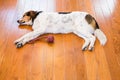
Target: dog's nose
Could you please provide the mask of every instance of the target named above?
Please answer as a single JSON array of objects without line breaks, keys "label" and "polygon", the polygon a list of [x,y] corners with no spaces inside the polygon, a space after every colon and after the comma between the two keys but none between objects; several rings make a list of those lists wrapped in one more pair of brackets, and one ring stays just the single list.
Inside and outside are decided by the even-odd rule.
[{"label": "dog's nose", "polygon": [[19,23],[19,20],[16,21]]}]

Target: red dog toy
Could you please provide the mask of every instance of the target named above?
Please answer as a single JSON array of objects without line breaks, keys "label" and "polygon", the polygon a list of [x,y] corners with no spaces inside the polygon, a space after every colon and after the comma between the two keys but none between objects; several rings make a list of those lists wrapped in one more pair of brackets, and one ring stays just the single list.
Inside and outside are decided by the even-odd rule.
[{"label": "red dog toy", "polygon": [[45,38],[48,43],[54,43],[54,37],[50,35],[48,36],[38,37],[28,42],[29,43],[31,44],[34,43],[34,42]]}]

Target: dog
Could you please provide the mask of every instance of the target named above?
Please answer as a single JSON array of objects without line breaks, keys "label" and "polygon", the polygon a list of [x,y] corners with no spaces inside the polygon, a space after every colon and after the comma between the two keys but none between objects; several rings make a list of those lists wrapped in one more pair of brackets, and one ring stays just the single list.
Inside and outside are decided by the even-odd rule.
[{"label": "dog", "polygon": [[94,17],[89,14],[90,13],[77,11],[69,12],[53,12],[33,11],[32,10],[27,12],[23,15],[23,17],[17,21],[20,25],[32,25],[32,27],[33,31],[28,33],[17,40],[15,42],[16,47],[19,48],[20,48],[28,42],[33,39],[34,39],[43,34],[49,33],[53,33],[55,34],[60,33],[65,34],[69,33],[73,33],[79,37],[83,38],[85,41],[82,47],[83,52],[84,51],[87,50],[87,47],[88,47],[88,50],[92,51],[93,50],[96,39],[96,36],[100,42],[101,45],[105,45],[105,44],[107,41],[107,39],[105,35],[100,29],[98,24]]}]

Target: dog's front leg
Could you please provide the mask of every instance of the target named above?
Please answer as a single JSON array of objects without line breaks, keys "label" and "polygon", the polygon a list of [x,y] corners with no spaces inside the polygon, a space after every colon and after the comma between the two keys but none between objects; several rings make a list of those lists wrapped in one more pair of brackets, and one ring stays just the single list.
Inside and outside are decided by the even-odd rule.
[{"label": "dog's front leg", "polygon": [[17,40],[16,39],[15,44],[17,48],[21,48],[24,44],[37,37],[43,34],[44,33],[41,29],[41,32],[40,30],[36,30],[31,32],[30,32],[23,36]]}]

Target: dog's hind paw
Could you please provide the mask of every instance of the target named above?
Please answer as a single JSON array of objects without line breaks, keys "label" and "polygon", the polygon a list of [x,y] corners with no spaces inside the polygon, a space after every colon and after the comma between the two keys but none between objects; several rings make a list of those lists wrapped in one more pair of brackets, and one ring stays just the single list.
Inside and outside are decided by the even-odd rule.
[{"label": "dog's hind paw", "polygon": [[89,51],[93,51],[94,47],[89,47]]},{"label": "dog's hind paw", "polygon": [[82,52],[83,51],[87,50],[87,47],[83,47],[85,48],[82,48]]}]

